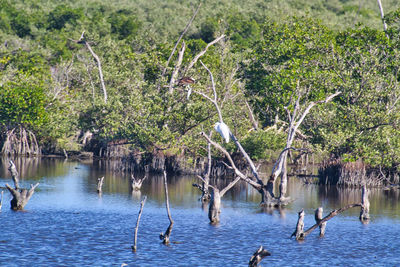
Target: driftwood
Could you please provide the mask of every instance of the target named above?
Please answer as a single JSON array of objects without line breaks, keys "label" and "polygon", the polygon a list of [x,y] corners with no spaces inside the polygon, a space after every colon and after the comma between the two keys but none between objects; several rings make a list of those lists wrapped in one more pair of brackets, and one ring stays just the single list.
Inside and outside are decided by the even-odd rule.
[{"label": "driftwood", "polygon": [[304,227],[304,216],[305,214],[303,210],[299,212],[299,216],[295,231],[291,236],[291,237],[295,236],[297,241],[298,240],[304,240],[307,235],[308,235],[314,230],[318,227],[325,223],[332,218],[348,209],[355,207],[360,207],[363,205],[359,203],[355,203],[357,204],[351,204],[341,208],[337,210],[336,209],[332,211],[326,216],[320,220],[315,224],[305,231],[303,231]]},{"label": "driftwood", "polygon": [[141,202],[140,210],[138,216],[135,229],[134,240],[134,245],[132,247],[132,251],[135,252],[136,252],[137,248],[137,237],[139,225],[140,220],[145,203],[147,199],[147,196],[145,196]]},{"label": "driftwood", "polygon": [[169,203],[168,191],[167,182],[167,175],[165,169],[163,172],[164,180],[165,194],[166,202],[166,206],[169,222],[170,220],[170,223],[165,233],[161,233],[159,237],[161,241],[162,240],[163,240],[163,244],[169,244],[169,241],[173,226],[174,222],[172,219],[170,212]]},{"label": "driftwood", "polygon": [[11,209],[16,210],[23,210],[25,206],[28,202],[34,193],[35,188],[40,184],[38,183],[34,184],[36,185],[31,185],[31,189],[21,189],[19,186],[19,175],[16,169],[16,167],[14,163],[10,160],[10,164],[9,168],[8,168],[11,173],[13,181],[14,181],[14,188],[7,184],[6,185],[7,188],[12,195],[13,197],[11,201],[10,200],[11,208]]},{"label": "driftwood", "polygon": [[98,194],[101,194],[102,192],[102,188],[104,180],[104,176],[100,178],[98,178],[97,189]]},{"label": "driftwood", "polygon": [[250,259],[249,263],[249,267],[254,267],[258,266],[258,265],[264,257],[272,255],[269,252],[262,247],[264,246],[260,246],[256,252],[253,255]]}]

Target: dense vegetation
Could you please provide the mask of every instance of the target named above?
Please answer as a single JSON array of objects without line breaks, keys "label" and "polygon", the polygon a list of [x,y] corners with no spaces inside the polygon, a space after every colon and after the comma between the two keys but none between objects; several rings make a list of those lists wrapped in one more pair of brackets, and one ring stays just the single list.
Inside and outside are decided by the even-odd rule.
[{"label": "dense vegetation", "polygon": [[[277,0],[227,1],[203,1],[199,12],[184,38],[186,48],[182,64],[182,69],[216,37],[225,34],[226,38],[209,48],[201,60],[213,72],[224,119],[254,159],[268,159],[271,151],[283,149],[289,111],[293,109],[294,100],[298,99],[301,105],[321,100],[333,92],[342,92],[333,101],[313,109],[300,129],[296,146],[304,146],[316,152],[350,161],[361,160],[368,164],[396,170],[400,160],[399,111],[400,107],[399,38],[399,24],[400,11],[396,11],[396,1],[383,1],[389,28],[384,33],[376,1],[337,0],[333,1]],[[51,152],[82,149],[82,133],[90,131],[99,146],[122,139],[140,152],[162,150],[172,154],[185,154],[191,157],[205,154],[205,140],[199,137],[200,131],[209,131],[218,119],[214,107],[199,94],[193,93],[188,99],[185,86],[176,86],[171,94],[167,87],[178,56],[176,52],[166,69],[166,76],[162,74],[175,43],[198,3],[197,1],[74,1],[0,0],[0,123],[3,141],[9,129],[22,127],[34,132],[43,148]],[[182,74],[195,78],[194,90],[211,96],[209,75],[198,61],[195,66]],[[109,100],[105,103],[100,82],[97,63],[85,45],[77,41],[84,30],[88,43],[100,59]],[[250,115],[253,111],[260,126],[256,130]],[[233,151],[235,146],[228,144],[228,148]]]}]

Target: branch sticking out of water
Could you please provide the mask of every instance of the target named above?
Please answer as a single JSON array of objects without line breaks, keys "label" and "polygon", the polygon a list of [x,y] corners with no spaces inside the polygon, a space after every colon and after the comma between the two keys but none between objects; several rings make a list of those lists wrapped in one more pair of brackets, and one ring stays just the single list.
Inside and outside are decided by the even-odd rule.
[{"label": "branch sticking out of water", "polygon": [[166,207],[168,216],[170,223],[165,233],[161,233],[159,237],[160,237],[161,240],[163,240],[163,244],[169,244],[169,242],[170,234],[171,234],[174,222],[172,219],[170,212],[169,205],[168,189],[167,184],[167,175],[165,169],[163,172],[165,189]]},{"label": "branch sticking out of water", "polygon": [[137,248],[137,237],[139,225],[140,220],[145,203],[147,199],[147,196],[145,196],[141,202],[140,210],[138,216],[135,229],[134,240],[134,245],[132,247],[132,251],[135,252],[136,252]]},{"label": "branch sticking out of water", "polygon": [[269,252],[262,247],[264,246],[260,246],[256,252],[253,255],[250,259],[249,263],[249,267],[254,267],[258,266],[258,265],[264,257],[272,255]]}]

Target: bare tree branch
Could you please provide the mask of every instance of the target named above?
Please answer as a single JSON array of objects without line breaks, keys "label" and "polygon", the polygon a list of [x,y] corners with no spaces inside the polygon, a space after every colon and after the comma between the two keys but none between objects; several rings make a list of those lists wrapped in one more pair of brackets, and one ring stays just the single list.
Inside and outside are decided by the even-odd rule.
[{"label": "bare tree branch", "polygon": [[199,59],[201,57],[207,52],[208,48],[221,40],[226,36],[223,33],[222,35],[216,38],[216,39],[209,43],[207,45],[201,52],[194,57],[194,58],[189,64],[186,68],[184,72],[185,73],[193,67]]},{"label": "bare tree branch", "polygon": [[181,40],[186,32],[189,28],[197,14],[200,8],[201,4],[201,2],[196,9],[192,17],[191,18],[188,22],[178,39],[166,63],[165,68],[164,68],[162,73],[162,77],[165,75],[170,62]]},{"label": "bare tree branch", "polygon": [[139,225],[140,220],[145,203],[147,199],[147,196],[145,196],[141,202],[140,208],[136,224],[134,235],[134,245],[132,247],[132,251],[135,252],[137,251],[137,237]]}]

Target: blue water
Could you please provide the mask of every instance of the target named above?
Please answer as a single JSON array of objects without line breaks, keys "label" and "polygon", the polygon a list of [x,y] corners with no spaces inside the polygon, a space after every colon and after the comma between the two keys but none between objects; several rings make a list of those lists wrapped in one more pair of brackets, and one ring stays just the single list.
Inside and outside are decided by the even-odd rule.
[{"label": "blue water", "polygon": [[[50,163],[39,162],[34,170],[27,173],[20,185],[27,187],[32,183],[41,182],[27,206],[25,212],[14,212],[9,209],[10,194],[5,190],[2,210],[0,214],[0,266],[120,266],[124,263],[128,266],[246,266],[252,254],[262,245],[272,254],[261,262],[263,266],[400,266],[400,242],[398,237],[400,232],[399,194],[377,191],[371,192],[371,222],[365,226],[358,221],[359,208],[336,216],[328,222],[325,238],[319,238],[317,229],[301,243],[289,238],[294,230],[297,220],[297,213],[302,207],[306,210],[305,229],[314,224],[313,211],[321,204],[327,212],[347,204],[343,196],[355,202],[359,194],[357,190],[348,191],[326,190],[313,185],[303,186],[299,180],[290,181],[289,194],[297,200],[283,211],[268,211],[259,207],[259,194],[244,184],[237,186],[223,198],[221,220],[217,226],[210,225],[207,215],[207,208],[203,209],[197,200],[201,194],[191,186],[196,177],[170,177],[169,190],[171,213],[174,223],[170,245],[164,246],[157,236],[169,226],[164,200],[162,176],[154,176],[146,180],[140,193],[130,193],[128,176],[108,173],[92,165],[75,162],[56,162]],[[137,252],[133,253],[131,249],[140,201],[146,194],[148,198],[140,221]],[[106,176],[101,197],[96,192],[97,177]],[[8,173],[3,170],[0,186],[12,182]]]}]

